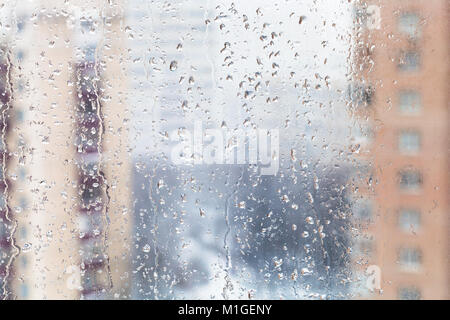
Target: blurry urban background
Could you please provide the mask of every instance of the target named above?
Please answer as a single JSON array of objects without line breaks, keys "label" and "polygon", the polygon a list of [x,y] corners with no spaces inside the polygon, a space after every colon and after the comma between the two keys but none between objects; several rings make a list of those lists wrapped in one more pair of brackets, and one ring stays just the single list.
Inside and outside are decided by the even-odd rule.
[{"label": "blurry urban background", "polygon": [[[450,238],[449,23],[450,3],[446,0],[349,0],[295,1],[162,0],[0,1],[0,210],[0,298],[10,299],[450,299]],[[267,141],[254,144],[251,136],[241,136],[259,130],[279,131],[278,141],[270,132]],[[279,171],[266,176],[262,167],[276,163]],[[223,152],[232,157],[230,162],[211,161]],[[213,137],[213,132],[223,132],[223,142]],[[184,162],[172,161],[176,149]],[[252,159],[252,146],[258,150],[258,159]],[[196,133],[194,123],[201,123],[202,131]],[[242,159],[237,152],[247,148]]]}]

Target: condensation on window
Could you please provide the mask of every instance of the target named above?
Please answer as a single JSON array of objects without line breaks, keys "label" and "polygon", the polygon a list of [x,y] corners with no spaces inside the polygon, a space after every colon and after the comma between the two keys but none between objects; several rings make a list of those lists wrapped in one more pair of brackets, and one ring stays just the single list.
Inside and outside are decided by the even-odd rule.
[{"label": "condensation on window", "polygon": [[5,299],[448,299],[449,176],[448,121],[448,1],[353,0],[319,1],[282,1],[172,0],[0,1],[0,298]]}]

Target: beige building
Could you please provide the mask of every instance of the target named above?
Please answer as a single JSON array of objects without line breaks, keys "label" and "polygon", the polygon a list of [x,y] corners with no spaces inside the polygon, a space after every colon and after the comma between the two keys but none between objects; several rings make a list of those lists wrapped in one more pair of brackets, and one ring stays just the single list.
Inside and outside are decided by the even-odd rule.
[{"label": "beige building", "polygon": [[380,269],[382,294],[372,296],[384,299],[450,299],[449,227],[450,201],[449,178],[449,58],[449,2],[445,0],[410,0],[406,1],[378,0],[360,4],[356,11],[356,17],[360,25],[356,34],[356,48],[355,73],[358,80],[359,104],[355,111],[364,130],[371,139],[361,147],[361,160],[369,169],[367,178],[360,188],[361,202],[360,217],[366,220],[366,231],[358,246],[364,248],[369,257],[365,265],[377,265]]},{"label": "beige building", "polygon": [[5,173],[11,181],[8,198],[9,207],[17,224],[14,237],[20,252],[13,260],[10,290],[10,296],[21,299],[127,298],[129,294],[129,271],[131,236],[130,164],[127,147],[127,107],[124,103],[127,83],[123,67],[126,56],[122,7],[115,1],[73,1],[69,3],[41,1],[21,4],[12,9],[10,37],[4,40],[13,57],[14,108],[10,112],[10,125],[8,139],[9,162]]}]

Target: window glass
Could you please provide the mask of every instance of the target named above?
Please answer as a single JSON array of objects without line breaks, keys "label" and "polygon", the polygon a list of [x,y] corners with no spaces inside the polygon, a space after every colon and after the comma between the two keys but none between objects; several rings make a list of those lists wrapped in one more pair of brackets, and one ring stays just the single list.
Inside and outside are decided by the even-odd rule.
[{"label": "window glass", "polygon": [[398,65],[399,70],[407,72],[418,71],[420,67],[420,53],[416,51],[404,51],[406,52],[401,52],[399,60]]},{"label": "window glass", "polygon": [[352,207],[353,207],[353,212],[356,218],[364,220],[367,220],[373,217],[373,202],[368,199],[363,199],[365,198],[356,200]]},{"label": "window glass", "polygon": [[415,272],[420,271],[421,265],[422,256],[420,250],[415,248],[402,248],[399,252],[399,262],[401,270],[409,272]]},{"label": "window glass", "polygon": [[422,183],[422,176],[420,172],[416,170],[412,169],[406,169],[399,172],[399,183],[401,190],[406,191],[419,191],[421,187]]},{"label": "window glass", "polygon": [[420,112],[422,106],[420,93],[416,91],[409,90],[405,90],[400,92],[398,97],[400,110],[402,113],[409,114],[416,114]]},{"label": "window glass", "polygon": [[418,153],[420,151],[421,143],[421,137],[419,132],[411,130],[406,130],[401,132],[400,132],[399,136],[398,145],[399,151],[403,153],[412,154]]},{"label": "window glass", "polygon": [[449,186],[448,29],[449,1],[337,0],[320,1],[132,0],[58,1],[54,0],[0,1],[0,299],[146,299],[150,300],[343,299],[448,299],[448,253],[450,198]]},{"label": "window glass", "polygon": [[420,27],[419,23],[420,21],[419,16],[415,13],[409,12],[405,12],[400,14],[398,21],[398,27],[399,31],[405,34],[411,38],[416,38],[420,36]]},{"label": "window glass", "polygon": [[398,294],[398,298],[401,300],[420,300],[421,298],[421,293],[419,289],[415,287],[402,287],[401,289],[400,287]]},{"label": "window glass", "polygon": [[399,215],[399,226],[403,231],[412,232],[416,232],[420,229],[421,221],[421,216],[419,211],[418,210],[410,209],[401,209]]}]

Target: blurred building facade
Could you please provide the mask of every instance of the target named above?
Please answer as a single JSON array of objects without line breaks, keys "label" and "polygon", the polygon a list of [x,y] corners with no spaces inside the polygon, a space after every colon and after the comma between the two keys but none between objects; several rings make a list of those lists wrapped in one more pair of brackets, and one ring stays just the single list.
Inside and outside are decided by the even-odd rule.
[{"label": "blurred building facade", "polygon": [[376,0],[359,2],[355,10],[357,23],[355,73],[358,81],[352,92],[358,103],[355,112],[368,138],[365,144],[361,145],[361,161],[367,164],[367,178],[359,189],[360,203],[354,213],[366,222],[367,232],[362,236],[358,245],[368,256],[367,265],[378,265],[381,277],[381,290],[373,296],[383,299],[449,299],[449,215],[450,211],[449,168],[449,64],[448,56],[449,42],[449,3],[445,0],[423,1],[419,0],[401,1]]},{"label": "blurred building facade", "polygon": [[9,289],[7,279],[11,273],[11,263],[13,254],[17,249],[11,236],[14,230],[14,225],[12,221],[12,216],[8,202],[9,187],[11,183],[5,172],[9,164],[8,143],[8,139],[10,132],[11,122],[9,118],[9,111],[12,107],[12,101],[11,97],[12,91],[10,78],[11,76],[11,57],[7,48],[3,46],[0,49],[0,110],[1,114],[0,121],[0,131],[1,137],[0,142],[1,146],[0,161],[0,171],[1,169],[0,180],[0,235],[0,298],[5,298]]},{"label": "blurred building facade", "polygon": [[[129,117],[126,106],[138,104],[157,96],[149,115],[138,113],[134,124],[139,132],[144,132],[150,123],[156,151],[166,139],[166,133],[205,114],[208,120],[218,127],[224,118],[229,125],[243,122],[234,113],[210,115],[206,112],[214,97],[214,56],[202,53],[207,49],[214,51],[214,32],[207,26],[214,10],[187,4],[179,11],[170,8],[162,14],[145,15],[146,4],[132,2],[130,20],[123,24],[124,7],[117,1],[90,0],[65,3],[24,2],[14,7],[9,22],[3,23],[4,29],[12,35],[2,39],[0,57],[1,148],[0,215],[0,297],[25,299],[130,298],[130,259],[133,233],[140,233],[142,225],[132,224],[130,169],[126,125]],[[448,3],[444,0],[412,0],[404,1],[372,0],[361,4],[356,11],[358,19],[356,73],[358,84],[351,88],[364,139],[350,147],[350,153],[361,153],[361,161],[366,163],[368,177],[360,189],[354,213],[367,224],[367,230],[358,243],[359,251],[368,253],[367,265],[377,265],[381,272],[383,293],[374,297],[408,299],[449,298],[449,191],[448,38]],[[143,282],[143,289],[135,297],[158,297],[152,293],[145,295],[148,284],[138,273],[135,280]],[[145,266],[147,274],[155,274],[151,264],[146,265],[138,258],[135,266]],[[149,240],[145,238],[135,254],[146,253]],[[143,41],[150,33],[157,46],[150,46]],[[194,53],[189,60],[181,52],[189,48]],[[181,39],[179,34],[191,34],[192,38]],[[127,80],[134,90],[130,98]],[[166,4],[161,1],[159,9],[166,9]],[[217,98],[216,104],[225,105]]]},{"label": "blurred building facade", "polygon": [[51,7],[48,2],[21,3],[11,9],[10,36],[4,39],[12,62],[10,82],[14,105],[8,112],[8,164],[4,171],[11,182],[5,196],[15,227],[13,238],[20,253],[16,258],[9,254],[13,262],[9,270],[7,297],[22,299],[128,298],[129,294],[129,255],[131,216],[129,187],[128,137],[125,126],[128,112],[124,100],[126,80],[122,62],[125,58],[124,35],[121,24],[124,14],[119,2],[77,1],[69,3],[55,3]]}]

